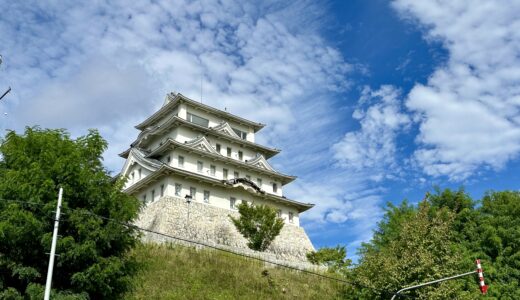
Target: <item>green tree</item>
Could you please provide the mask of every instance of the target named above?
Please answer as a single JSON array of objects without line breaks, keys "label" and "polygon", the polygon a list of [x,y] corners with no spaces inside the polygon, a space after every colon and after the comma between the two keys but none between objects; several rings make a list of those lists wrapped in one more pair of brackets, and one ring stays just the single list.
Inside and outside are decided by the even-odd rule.
[{"label": "green tree", "polygon": [[[93,299],[116,298],[129,288],[131,276],[137,271],[137,262],[127,253],[138,241],[138,235],[135,229],[123,226],[119,222],[130,222],[137,216],[139,208],[138,200],[121,192],[123,180],[113,180],[102,165],[102,155],[108,144],[94,129],[84,136],[73,140],[65,130],[45,130],[35,127],[26,129],[22,135],[10,130],[0,145],[0,289],[35,298],[40,297],[45,282],[52,232],[58,187],[64,187],[62,218],[59,230],[60,235],[57,245],[57,254],[52,285],[54,292],[68,299],[89,297]],[[111,221],[93,216],[86,212],[90,212],[117,220]]]},{"label": "green tree", "polygon": [[[411,210],[407,204],[398,209],[392,206],[388,211],[384,223],[379,225],[379,235],[389,234],[388,238],[378,237],[377,244],[371,243],[363,245],[359,264],[353,271],[350,278],[366,288],[355,286],[346,294],[357,299],[385,299],[389,297],[389,292],[394,292],[403,287],[421,283],[460,273],[462,254],[454,245],[454,236],[451,228],[455,215],[447,209],[432,212],[430,205],[427,201],[422,201],[417,210]],[[472,299],[467,292],[460,292],[462,282],[450,281],[431,287],[426,287],[406,293],[414,299]],[[393,223],[399,224],[400,228],[394,227]],[[391,230],[380,230],[384,228],[394,228]]]},{"label": "green tree", "polygon": [[345,246],[339,246],[333,247],[321,247],[318,251],[314,251],[307,253],[307,259],[313,264],[319,265],[323,265],[328,267],[330,271],[344,271],[344,269],[350,266],[351,260],[346,258],[347,252]]},{"label": "green tree", "polygon": [[502,191],[500,192],[491,192],[484,196],[481,207],[479,209],[479,218],[476,223],[479,225],[475,228],[474,240],[469,241],[470,254],[479,256],[483,262],[484,274],[486,281],[489,286],[488,299],[520,299],[520,193],[517,191]]},{"label": "green tree", "polygon": [[265,251],[280,232],[284,225],[284,221],[280,218],[277,217],[277,212],[274,208],[264,205],[250,205],[243,201],[238,207],[239,217],[237,218],[230,216],[230,218],[237,229],[248,241],[248,248],[259,251]]}]

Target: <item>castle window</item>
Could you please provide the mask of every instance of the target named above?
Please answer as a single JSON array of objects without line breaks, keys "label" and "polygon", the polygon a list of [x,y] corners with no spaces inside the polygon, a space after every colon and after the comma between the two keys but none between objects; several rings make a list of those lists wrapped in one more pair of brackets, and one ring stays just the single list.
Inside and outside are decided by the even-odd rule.
[{"label": "castle window", "polygon": [[142,170],[140,167],[138,170],[138,179],[140,180],[142,177]]},{"label": "castle window", "polygon": [[227,156],[230,157],[231,157],[232,149],[229,147],[227,147]]},{"label": "castle window", "polygon": [[261,188],[262,184],[262,179],[261,178],[257,178],[257,186]]},{"label": "castle window", "polygon": [[143,202],[146,203],[147,199],[147,194],[144,194],[143,197]]},{"label": "castle window", "polygon": [[189,113],[187,113],[187,120],[192,123],[199,125],[199,126],[208,127],[209,123],[209,120],[193,114]]},{"label": "castle window", "polygon": [[293,220],[294,215],[293,212],[289,212],[289,222],[292,223],[294,222],[294,218]]},{"label": "castle window", "polygon": [[233,128],[233,130],[240,138],[245,140],[247,137],[247,133],[243,131]]},{"label": "castle window", "polygon": [[204,201],[205,203],[209,203],[210,193],[209,191],[204,191]]},{"label": "castle window", "polygon": [[152,190],[151,195],[151,202],[154,202],[155,198],[155,190]]},{"label": "castle window", "polygon": [[220,144],[216,144],[216,151],[220,154],[221,149],[221,145]]},{"label": "castle window", "polygon": [[223,169],[223,178],[227,180],[228,178],[228,170],[227,169]]},{"label": "castle window", "polygon": [[282,211],[283,210],[279,209],[277,211],[277,217],[280,218],[282,217]]},{"label": "castle window", "polygon": [[182,167],[180,168],[184,167],[184,157],[182,156],[178,156],[178,167]]},{"label": "castle window", "polygon": [[239,160],[243,160],[243,152],[242,151],[238,151],[238,154]]},{"label": "castle window", "polygon": [[277,184],[276,183],[272,183],[273,192],[276,193],[277,193],[278,188],[277,190]]},{"label": "castle window", "polygon": [[236,172],[235,170],[234,174],[234,178],[239,178],[239,172]]},{"label": "castle window", "polygon": [[250,175],[246,175],[246,179],[251,180],[251,176]]},{"label": "castle window", "polygon": [[210,168],[210,174],[211,176],[215,176],[216,174],[216,167],[215,165],[211,165]]},{"label": "castle window", "polygon": [[190,187],[190,195],[194,201],[196,198],[196,188],[194,187]]},{"label": "castle window", "polygon": [[236,198],[232,197],[230,197],[230,209],[234,209],[232,210],[236,209]]},{"label": "castle window", "polygon": [[160,189],[160,196],[163,197],[164,195],[164,184],[161,184]]},{"label": "castle window", "polygon": [[203,162],[199,161],[197,161],[197,170],[198,172],[202,172],[203,170]]},{"label": "castle window", "polygon": [[167,163],[170,163],[171,161],[171,157],[169,154],[167,157]]},{"label": "castle window", "polygon": [[181,195],[182,189],[182,185],[177,183],[175,185],[175,195],[180,197]]}]

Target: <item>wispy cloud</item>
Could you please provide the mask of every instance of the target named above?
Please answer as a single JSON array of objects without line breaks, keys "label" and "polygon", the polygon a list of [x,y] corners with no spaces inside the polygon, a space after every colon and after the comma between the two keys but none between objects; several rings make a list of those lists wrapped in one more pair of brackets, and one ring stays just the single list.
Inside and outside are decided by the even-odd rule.
[{"label": "wispy cloud", "polygon": [[[12,82],[14,91],[9,108],[11,118],[2,127],[16,128],[32,124],[65,127],[78,134],[89,127],[100,127],[111,145],[106,157],[108,168],[117,171],[121,163],[114,154],[124,149],[136,134],[133,125],[157,108],[167,92],[174,90],[211,105],[270,125],[259,141],[278,146],[277,139],[286,134],[294,124],[304,121],[294,114],[295,108],[313,102],[314,97],[326,95],[347,89],[349,82],[345,77],[352,68],[334,48],[328,46],[312,27],[320,25],[316,14],[323,10],[310,1],[282,5],[275,2],[255,3],[204,1],[194,3],[189,1],[136,1],[129,5],[126,1],[67,3],[8,3],[9,16],[0,20],[0,42],[4,48],[3,53],[11,61],[2,78]],[[310,27],[294,27],[299,21],[306,20],[314,25]]]},{"label": "wispy cloud", "polygon": [[468,178],[483,168],[499,169],[520,153],[520,90],[518,86],[520,79],[520,24],[518,17],[520,10],[520,1],[480,1],[476,3],[472,1],[423,1],[397,0],[392,3],[402,16],[423,27],[427,39],[440,40],[449,52],[449,59],[446,65],[440,66],[430,77],[426,84],[418,84],[411,90],[406,102],[407,107],[416,113],[420,126],[420,133],[417,139],[419,146],[415,154],[415,160],[426,174],[433,176],[444,176],[457,181]]},{"label": "wispy cloud", "polygon": [[204,1],[195,3],[188,1],[133,1],[66,3],[8,3],[9,16],[0,20],[0,42],[3,54],[11,60],[1,80],[10,80],[15,91],[10,100],[8,122],[2,122],[2,127],[19,129],[26,125],[39,124],[44,126],[69,128],[74,134],[82,134],[89,127],[98,127],[111,144],[105,156],[107,168],[117,172],[123,162],[115,155],[126,148],[137,133],[133,126],[161,105],[165,93],[174,90],[213,106],[268,124],[257,141],[285,149],[273,163],[282,171],[299,175],[301,179],[286,188],[286,195],[300,201],[316,203],[316,207],[304,215],[304,224],[311,230],[331,224],[347,224],[362,233],[362,240],[370,237],[370,230],[380,214],[378,190],[370,186],[370,172],[358,170],[352,174],[338,167],[330,147],[342,137],[338,124],[345,122],[343,115],[337,113],[338,93],[351,87],[350,74],[355,68],[319,35],[324,8],[311,1],[279,2]]},{"label": "wispy cloud", "polygon": [[397,152],[396,145],[397,135],[407,127],[410,123],[410,119],[401,106],[400,91],[394,87],[386,85],[375,91],[366,86],[362,92],[362,95],[359,101],[359,106],[354,112],[352,117],[359,121],[361,128],[357,131],[349,132],[337,143],[333,146],[334,156],[341,166],[347,169],[368,171],[372,172],[371,178],[377,181],[391,176],[398,171],[399,165],[396,159]]},{"label": "wispy cloud", "polygon": [[[174,90],[213,106],[269,125],[258,136],[258,142],[278,147],[284,150],[272,163],[282,171],[297,175],[300,179],[285,188],[287,196],[301,201],[316,203],[316,207],[303,215],[304,224],[312,235],[338,235],[334,240],[350,240],[350,248],[370,238],[372,230],[382,214],[381,206],[389,181],[400,179],[405,172],[415,171],[414,162],[423,173],[434,177],[445,176],[453,180],[462,180],[483,168],[500,168],[520,152],[520,91],[517,84],[520,78],[520,24],[516,17],[520,8],[518,1],[499,4],[488,1],[475,5],[468,1],[424,1],[398,0],[393,2],[395,9],[414,26],[423,26],[426,39],[441,40],[449,53],[447,64],[438,67],[425,84],[416,84],[409,94],[397,87],[387,86],[363,89],[360,99],[348,99],[343,92],[353,87],[352,72],[367,72],[367,61],[355,66],[320,35],[327,8],[312,1],[156,1],[131,1],[54,2],[36,1],[29,2],[1,1],[5,13],[0,20],[0,51],[5,57],[0,82],[10,84],[14,89],[1,109],[9,113],[7,117],[1,116],[0,129],[12,128],[19,130],[24,126],[37,124],[47,127],[66,127],[75,135],[85,133],[87,128],[97,127],[109,141],[110,147],[105,155],[107,168],[117,173],[123,162],[116,154],[125,149],[138,132],[132,127],[160,106],[166,93]],[[416,133],[408,128],[416,125],[420,128],[412,158],[399,145],[399,137]],[[399,72],[412,67],[405,58]],[[346,131],[353,124],[360,127]]]}]

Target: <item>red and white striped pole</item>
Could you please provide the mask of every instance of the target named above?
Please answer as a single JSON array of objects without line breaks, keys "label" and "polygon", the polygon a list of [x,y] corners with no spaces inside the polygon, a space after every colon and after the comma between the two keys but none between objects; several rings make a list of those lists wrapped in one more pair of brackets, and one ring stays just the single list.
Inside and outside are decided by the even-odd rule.
[{"label": "red and white striped pole", "polygon": [[476,261],[477,271],[479,279],[479,287],[482,294],[486,294],[487,292],[488,286],[486,285],[485,284],[484,280],[482,267],[481,264],[480,259],[477,259]]}]

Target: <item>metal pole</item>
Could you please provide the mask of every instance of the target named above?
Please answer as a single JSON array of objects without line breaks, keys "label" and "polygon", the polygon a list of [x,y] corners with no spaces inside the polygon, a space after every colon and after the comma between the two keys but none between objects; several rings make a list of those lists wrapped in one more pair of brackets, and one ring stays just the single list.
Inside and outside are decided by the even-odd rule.
[{"label": "metal pole", "polygon": [[449,280],[454,279],[465,276],[477,273],[478,271],[476,270],[474,271],[469,272],[462,274],[456,275],[449,277],[444,278],[428,282],[417,285],[404,288],[398,291],[392,296],[391,300],[394,300],[396,296],[400,294],[401,292],[414,289],[433,284]]},{"label": "metal pole", "polygon": [[55,250],[57,241],[58,230],[60,214],[62,200],[63,188],[60,187],[59,192],[57,207],[55,220],[52,240],[51,251],[49,261],[47,277],[44,298],[44,300],[49,300],[50,296],[52,278],[55,254]]},{"label": "metal pole", "polygon": [[7,90],[0,96],[0,100],[2,100],[2,98],[3,98],[11,91],[11,87],[9,87],[8,90]]}]

